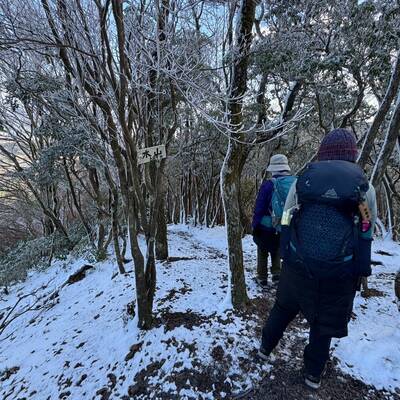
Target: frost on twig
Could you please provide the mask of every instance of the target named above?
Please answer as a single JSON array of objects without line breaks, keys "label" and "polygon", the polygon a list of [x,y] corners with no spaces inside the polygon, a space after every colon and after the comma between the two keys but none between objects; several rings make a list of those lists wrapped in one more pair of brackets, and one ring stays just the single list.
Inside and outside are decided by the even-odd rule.
[{"label": "frost on twig", "polygon": [[0,340],[5,340],[3,336],[12,323],[27,313],[34,313],[33,319],[37,318],[42,312],[51,308],[58,302],[58,289],[49,293],[41,294],[42,291],[46,289],[51,282],[51,281],[46,284],[28,293],[19,295],[13,305],[0,309]]}]

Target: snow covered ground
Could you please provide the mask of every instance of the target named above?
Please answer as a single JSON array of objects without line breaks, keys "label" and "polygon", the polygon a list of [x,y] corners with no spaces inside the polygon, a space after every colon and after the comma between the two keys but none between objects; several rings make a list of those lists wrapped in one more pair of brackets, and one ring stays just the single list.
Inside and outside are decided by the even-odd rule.
[{"label": "snow covered ground", "polygon": [[[31,399],[127,399],[131,398],[202,399],[224,398],[229,393],[238,393],[256,385],[263,379],[273,379],[273,366],[256,363],[253,355],[259,339],[259,327],[264,316],[235,314],[226,308],[227,278],[227,252],[224,228],[205,229],[178,225],[169,228],[170,255],[187,259],[157,264],[157,290],[154,308],[156,320],[155,327],[147,332],[139,331],[128,311],[134,298],[134,278],[132,272],[124,276],[118,274],[114,259],[95,264],[85,278],[73,284],[63,286],[70,275],[87,262],[83,259],[56,261],[48,270],[32,272],[26,282],[13,286],[9,295],[1,297],[0,310],[13,307],[23,294],[36,293],[19,301],[16,310],[36,301],[39,309],[25,313],[15,320],[0,336],[0,398],[12,400],[25,397]],[[382,292],[380,297],[356,298],[355,318],[350,329],[350,336],[335,344],[334,355],[345,372],[379,388],[385,388],[393,393],[400,388],[400,336],[399,313],[394,303],[393,276],[400,260],[400,246],[391,242],[376,242],[373,250],[385,253],[373,255],[375,260],[382,261],[383,265],[376,267],[369,286]],[[249,296],[256,301],[265,302],[265,296],[255,282],[255,246],[249,236],[243,242]],[[278,350],[284,360],[288,355],[288,348],[281,346]]]},{"label": "snow covered ground", "polygon": [[400,268],[400,246],[390,241],[375,241],[373,260],[383,263],[373,268],[373,275],[370,279],[370,287],[379,291],[376,295],[369,298],[364,298],[358,295],[355,300],[354,312],[357,317],[350,323],[349,336],[338,341],[334,354],[340,361],[340,367],[346,372],[378,388],[385,388],[393,391],[400,386],[400,313],[397,307],[394,294],[394,275]]}]

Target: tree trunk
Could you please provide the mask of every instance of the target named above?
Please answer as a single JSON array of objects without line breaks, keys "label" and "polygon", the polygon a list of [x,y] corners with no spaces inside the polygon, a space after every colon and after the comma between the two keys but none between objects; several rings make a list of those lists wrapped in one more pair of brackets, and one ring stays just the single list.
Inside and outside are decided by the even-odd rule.
[{"label": "tree trunk", "polygon": [[134,261],[134,266],[136,290],[136,294],[138,317],[138,327],[142,329],[150,329],[152,322],[152,311],[151,306],[148,301],[147,290],[145,276],[145,264],[143,255],[139,247],[137,236],[136,216],[131,206],[126,208],[128,208],[128,226],[131,249],[131,253]]},{"label": "tree trunk", "polygon": [[185,178],[186,177],[182,176],[180,184],[180,189],[179,216],[179,223],[183,223],[186,224],[187,222],[187,217],[185,213],[185,203],[186,205],[185,198],[186,194],[185,193],[185,188],[184,181],[185,183]]},{"label": "tree trunk", "polygon": [[371,175],[371,181],[373,186],[377,186],[381,182],[384,175],[391,156],[395,147],[398,138],[400,127],[400,91],[399,91],[394,109],[392,115],[389,126],[386,133],[384,143],[381,149],[375,164],[373,171]]},{"label": "tree trunk", "polygon": [[243,230],[242,226],[240,213],[239,194],[240,177],[241,171],[237,167],[238,163],[237,161],[241,154],[241,145],[234,142],[230,138],[229,146],[221,173],[221,185],[222,197],[225,215],[225,223],[227,231],[227,236],[229,259],[231,294],[232,306],[239,307],[248,301],[246,288],[243,262],[242,241],[241,243]]},{"label": "tree trunk", "polygon": [[397,305],[400,312],[400,271],[398,271],[395,277],[394,285],[394,289],[395,295],[397,299]]},{"label": "tree trunk", "polygon": [[386,116],[390,109],[390,106],[398,90],[400,83],[400,54],[398,54],[395,65],[393,69],[390,81],[384,98],[382,102],[370,128],[366,136],[359,158],[358,162],[361,167],[365,168],[369,157],[373,148],[375,140],[377,136],[380,127],[384,121]]},{"label": "tree trunk", "polygon": [[107,168],[105,168],[105,173],[106,179],[110,188],[112,197],[111,206],[111,225],[112,235],[117,264],[120,273],[125,275],[124,260],[124,252],[122,255],[119,243],[119,224],[118,207],[119,197],[117,188]]},{"label": "tree trunk", "polygon": [[155,246],[156,260],[168,260],[168,245],[167,228],[165,204],[165,197],[164,195],[160,202],[160,208],[158,214],[157,222],[156,239]]},{"label": "tree trunk", "polygon": [[77,198],[75,190],[71,176],[69,172],[66,160],[63,157],[63,163],[65,172],[69,186],[74,205],[76,210],[77,210],[80,220],[83,225],[85,229],[90,242],[93,245],[92,229],[91,228],[88,222],[87,222]]},{"label": "tree trunk", "polygon": [[243,122],[242,107],[242,97],[246,92],[249,52],[252,41],[252,29],[255,17],[256,2],[252,0],[242,0],[237,22],[235,43],[233,51],[233,65],[231,71],[230,91],[228,101],[230,131],[231,129],[228,147],[221,172],[221,187],[227,233],[229,260],[232,305],[236,308],[246,303],[248,299],[246,289],[243,261],[242,242],[242,227],[240,213],[240,181],[243,164],[244,145],[238,142],[244,139],[241,131]]}]

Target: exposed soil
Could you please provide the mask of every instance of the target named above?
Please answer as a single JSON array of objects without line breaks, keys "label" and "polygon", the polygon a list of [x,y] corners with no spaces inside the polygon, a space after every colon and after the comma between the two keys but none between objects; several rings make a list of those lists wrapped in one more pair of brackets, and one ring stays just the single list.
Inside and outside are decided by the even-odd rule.
[{"label": "exposed soil", "polygon": [[198,258],[196,257],[181,257],[171,256],[167,258],[166,262],[170,263],[180,261],[186,261],[195,260]]},{"label": "exposed soil", "polygon": [[161,313],[161,316],[158,320],[157,326],[164,326],[165,331],[171,331],[177,327],[182,326],[188,329],[192,329],[195,326],[200,326],[201,324],[210,320],[210,317],[206,317],[196,313],[192,312],[171,312],[166,310]]},{"label": "exposed soil", "polygon": [[10,368],[3,370],[5,371],[0,372],[0,381],[4,381],[8,379],[13,375],[19,371],[17,370],[21,369],[17,366],[15,367]]},{"label": "exposed soil", "polygon": [[169,292],[167,296],[160,300],[159,304],[163,304],[166,302],[170,302],[174,300],[175,300],[181,296],[191,292],[193,290],[185,283],[184,282],[184,286],[178,289],[173,289]]},{"label": "exposed soil", "polygon": [[138,342],[140,343],[133,344],[130,348],[128,353],[125,357],[125,360],[126,362],[132,359],[135,355],[135,354],[141,350],[143,343],[144,342]]},{"label": "exposed soil", "polygon": [[301,370],[288,366],[287,363],[277,360],[275,363],[272,371],[274,378],[266,377],[259,386],[246,395],[240,398],[250,400],[262,400],[266,399],[271,400],[294,400],[311,398],[314,400],[378,400],[400,398],[400,397],[384,391],[379,391],[374,388],[341,373],[330,365],[327,369],[327,373],[324,377],[322,387],[317,391],[306,388],[303,382]]},{"label": "exposed soil", "polygon": [[383,250],[377,250],[379,251],[375,251],[375,253],[380,255],[387,256],[393,256],[393,254],[385,251]]},{"label": "exposed soil", "polygon": [[80,269],[71,275],[65,283],[64,285],[70,285],[76,283],[80,281],[86,277],[86,272],[94,268],[92,265],[83,265]]},{"label": "exposed soil", "polygon": [[373,288],[369,288],[365,290],[364,289],[361,293],[361,296],[365,298],[378,297],[383,297],[384,295],[385,294],[381,291]]}]

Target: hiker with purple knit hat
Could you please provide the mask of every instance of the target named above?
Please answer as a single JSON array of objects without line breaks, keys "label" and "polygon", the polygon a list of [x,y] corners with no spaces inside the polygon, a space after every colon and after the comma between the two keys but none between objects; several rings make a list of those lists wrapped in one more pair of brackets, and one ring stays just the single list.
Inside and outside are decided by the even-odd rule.
[{"label": "hiker with purple knit hat", "polygon": [[344,129],[335,129],[324,137],[318,152],[318,161],[308,164],[290,189],[285,205],[281,223],[281,254],[284,261],[275,303],[262,332],[262,341],[258,354],[261,359],[268,360],[270,354],[276,346],[290,322],[301,312],[310,325],[309,342],[304,350],[304,381],[307,386],[314,389],[319,388],[329,354],[332,337],[340,338],[348,335],[347,328],[360,278],[371,274],[371,246],[373,229],[376,219],[376,201],[375,192],[360,167],[356,164],[357,146],[354,134]]},{"label": "hiker with purple knit hat", "polygon": [[339,128],[332,131],[327,135],[324,138],[320,146],[317,157],[319,161],[334,160],[340,160],[349,161],[355,164],[358,152],[357,145],[354,135],[350,132],[344,129]]}]

